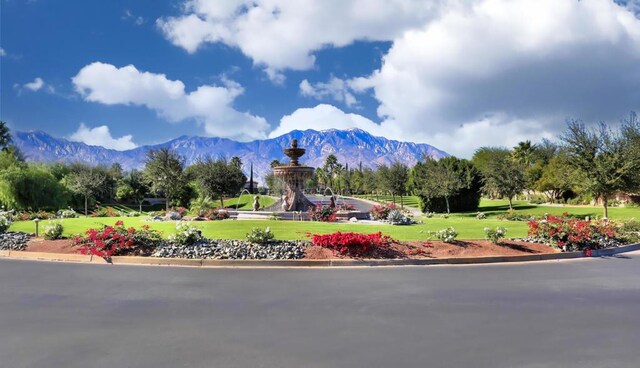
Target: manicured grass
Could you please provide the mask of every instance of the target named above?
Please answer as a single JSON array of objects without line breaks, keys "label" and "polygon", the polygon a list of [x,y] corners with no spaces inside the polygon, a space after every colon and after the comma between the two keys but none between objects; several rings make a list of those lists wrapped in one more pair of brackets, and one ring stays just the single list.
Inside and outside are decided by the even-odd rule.
[{"label": "manicured grass", "polygon": [[[497,220],[482,220],[459,218],[442,219],[438,218],[424,219],[424,224],[408,226],[374,225],[343,223],[300,222],[289,221],[237,220],[195,222],[191,223],[202,230],[205,237],[214,238],[243,239],[252,227],[270,227],[278,239],[304,239],[307,233],[329,233],[337,231],[351,231],[365,233],[372,233],[380,231],[399,240],[426,240],[429,232],[452,226],[460,233],[459,239],[479,239],[484,237],[483,227],[494,227],[500,225],[507,228],[510,236],[524,236],[526,232],[526,222],[509,222]],[[129,218],[122,218],[79,218],[62,220],[65,236],[70,236],[84,232],[89,228],[99,227],[103,224],[112,225],[118,220],[122,220],[127,227],[132,226],[138,228],[146,224],[152,228],[162,231],[164,236],[168,236],[175,231],[175,222],[144,222],[145,217],[137,217]],[[31,221],[15,222],[9,230],[34,233],[36,225]],[[40,221],[41,232],[50,221]]]},{"label": "manicured grass", "polygon": [[[239,197],[229,198],[224,200],[225,207],[240,210],[253,210],[253,199],[254,195],[244,194]],[[271,197],[267,196],[260,195],[259,201],[261,208],[264,208],[272,205],[275,203],[275,199]]]},{"label": "manicured grass", "polygon": [[[571,215],[583,217],[588,215],[592,218],[603,217],[603,207],[585,206],[539,205],[531,204],[525,201],[514,201],[513,206],[515,211],[521,213],[542,216],[545,214],[556,215],[562,215],[565,211]],[[495,217],[509,210],[508,201],[504,200],[493,200],[483,199],[480,204],[479,211],[484,212],[488,218]],[[609,210],[609,218],[613,220],[625,220],[633,218],[640,219],[640,207],[611,207]],[[468,213],[458,213],[450,215],[453,217],[471,217],[475,218],[477,212],[470,212]]]},{"label": "manicured grass", "polygon": [[[212,238],[244,239],[245,235],[253,227],[270,227],[278,239],[304,239],[307,233],[329,233],[337,231],[351,231],[363,233],[372,233],[380,231],[399,240],[428,240],[428,232],[452,226],[459,232],[459,239],[484,239],[484,227],[505,226],[509,238],[526,236],[527,222],[505,221],[495,218],[508,209],[508,202],[499,200],[482,200],[480,210],[488,215],[487,220],[476,220],[476,213],[454,213],[447,219],[436,217],[422,219],[423,224],[407,226],[375,225],[344,223],[298,222],[291,221],[237,220],[195,222],[191,223],[202,230],[205,237]],[[83,233],[89,228],[99,227],[103,224],[113,225],[117,220],[122,220],[127,227],[132,226],[138,228],[146,224],[152,228],[162,231],[165,237],[175,232],[175,222],[148,222],[143,220],[147,217],[124,217],[122,218],[79,218],[62,220],[66,236]],[[534,215],[554,214],[559,215],[565,212],[574,215],[594,217],[602,213],[601,207],[551,206],[536,206],[523,201],[515,201],[514,206],[516,211]],[[616,220],[635,218],[640,219],[640,208],[610,208],[610,218]],[[33,221],[15,222],[9,230],[34,233],[35,227]],[[40,225],[41,232],[50,221],[42,221]],[[273,199],[266,197],[261,197],[265,199]]]},{"label": "manicured grass", "polygon": [[[402,196],[402,202],[400,196],[395,196],[396,204],[399,205],[403,204],[406,206],[415,208],[420,209],[420,200],[418,196],[413,196],[407,195],[409,196]],[[393,202],[393,197],[390,195],[357,195],[353,197],[362,198],[374,201],[381,202]]]}]

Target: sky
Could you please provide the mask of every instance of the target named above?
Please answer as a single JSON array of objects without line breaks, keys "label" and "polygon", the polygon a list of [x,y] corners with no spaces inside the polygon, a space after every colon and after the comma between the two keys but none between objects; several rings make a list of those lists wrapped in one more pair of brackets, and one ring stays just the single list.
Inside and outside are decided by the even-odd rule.
[{"label": "sky", "polygon": [[243,141],[274,137],[296,129],[337,129],[360,128],[386,138],[430,144],[457,156],[468,157],[480,146],[514,146],[518,141],[554,138],[565,129],[567,119],[577,119],[591,125],[603,120],[615,124],[633,111],[640,112],[640,0],[325,0],[321,1],[299,0],[103,0],[0,0],[0,118],[16,131],[43,130],[55,136],[120,150],[167,141],[182,135],[217,136]]}]

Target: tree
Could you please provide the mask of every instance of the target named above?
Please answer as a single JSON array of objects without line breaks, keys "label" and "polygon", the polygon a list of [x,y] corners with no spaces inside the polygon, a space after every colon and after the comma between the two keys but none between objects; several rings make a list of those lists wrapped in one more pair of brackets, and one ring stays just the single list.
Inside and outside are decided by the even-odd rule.
[{"label": "tree", "polygon": [[408,166],[397,161],[389,167],[382,165],[379,169],[382,186],[391,193],[393,198],[393,202],[395,203],[395,196],[399,194],[401,201],[401,205],[403,208],[403,196],[406,192],[407,183],[409,178],[409,170]]},{"label": "tree", "polygon": [[8,148],[12,141],[12,138],[9,129],[4,121],[0,121],[0,149],[4,150],[8,149]]},{"label": "tree", "polygon": [[56,210],[67,205],[69,197],[69,193],[66,189],[51,173],[47,168],[38,165],[30,164],[22,166],[12,166],[0,172],[0,203],[8,208],[39,210],[48,209]]},{"label": "tree", "polygon": [[281,166],[282,165],[280,161],[276,159],[275,159],[271,161],[270,166],[272,169],[278,166]]},{"label": "tree", "polygon": [[230,161],[229,163],[239,169],[241,169],[243,164],[241,159],[239,157],[235,156],[233,156]]},{"label": "tree", "polygon": [[572,166],[580,170],[584,176],[584,187],[597,198],[602,200],[604,211],[604,216],[608,218],[608,200],[614,193],[631,189],[637,186],[636,176],[640,170],[640,150],[637,146],[637,133],[640,133],[640,128],[637,119],[629,119],[628,121],[624,121],[619,131],[613,131],[604,123],[600,123],[596,129],[588,129],[583,123],[576,121],[569,121],[567,130],[561,137],[565,145]]},{"label": "tree", "polygon": [[411,171],[411,182],[414,190],[421,199],[423,212],[455,211],[472,211],[477,209],[481,197],[482,177],[480,173],[470,161],[453,157],[448,157],[437,160],[427,158],[426,162],[418,162]]},{"label": "tree", "polygon": [[513,159],[523,165],[528,166],[532,164],[537,146],[531,143],[528,139],[527,141],[519,142],[518,145],[513,148],[512,155]]},{"label": "tree", "polygon": [[198,161],[195,165],[197,168],[197,180],[199,187],[204,195],[213,198],[219,198],[223,208],[224,206],[224,196],[232,196],[238,193],[247,181],[246,177],[236,163],[232,162],[228,163],[223,159],[215,160],[209,157]]},{"label": "tree", "polygon": [[186,185],[186,179],[184,171],[185,167],[185,161],[184,157],[167,148],[161,148],[157,150],[151,150],[147,152],[147,158],[145,164],[144,174],[146,180],[149,184],[152,191],[156,193],[163,193],[166,201],[166,209],[168,212],[170,205],[170,201],[178,196],[183,186]]},{"label": "tree", "polygon": [[513,209],[512,201],[514,197],[525,189],[525,185],[524,166],[513,160],[509,154],[497,155],[493,160],[488,163],[485,174],[485,186],[491,190],[508,199],[510,209]]},{"label": "tree", "polygon": [[142,212],[142,206],[145,196],[149,194],[149,187],[145,181],[143,173],[137,170],[133,169],[122,178],[119,180],[115,198],[121,201],[129,200],[134,201],[139,204],[139,211]]},{"label": "tree", "polygon": [[75,165],[72,172],[67,176],[67,181],[70,189],[76,193],[81,194],[84,198],[84,212],[85,216],[88,215],[88,198],[94,194],[102,186],[105,181],[106,177],[103,173],[99,172],[95,168],[82,165]]},{"label": "tree", "polygon": [[449,201],[452,196],[456,195],[463,185],[463,181],[456,169],[458,159],[454,157],[446,157],[436,161],[430,157],[424,164],[424,168],[425,174],[417,184],[421,191],[435,197],[441,197],[445,198],[447,213],[450,213],[450,205]]},{"label": "tree", "polygon": [[576,174],[570,165],[570,161],[566,154],[561,154],[552,158],[550,162],[545,166],[538,181],[536,182],[535,187],[538,191],[543,192],[552,201],[561,198],[564,193],[570,191],[574,185]]},{"label": "tree", "polygon": [[336,173],[343,167],[338,161],[337,156],[330,154],[326,159],[323,168],[324,172],[325,171],[329,186],[335,191],[334,184],[334,180]]},{"label": "tree", "polygon": [[284,192],[284,188],[283,181],[279,178],[273,173],[269,173],[265,178],[265,182],[267,186],[269,189],[270,193],[275,194],[282,195]]}]

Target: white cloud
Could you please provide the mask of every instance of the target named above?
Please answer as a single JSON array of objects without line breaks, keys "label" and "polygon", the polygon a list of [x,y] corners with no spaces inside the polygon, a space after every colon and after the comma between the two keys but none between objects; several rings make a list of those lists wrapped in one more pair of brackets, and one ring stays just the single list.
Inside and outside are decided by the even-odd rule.
[{"label": "white cloud", "polygon": [[384,125],[396,125],[403,133],[403,138],[426,141],[443,148],[449,147],[456,154],[467,154],[479,145],[514,144],[522,138],[555,134],[564,129],[564,118],[573,117],[590,122],[601,120],[615,121],[630,110],[640,110],[640,20],[627,10],[607,0],[540,0],[535,2],[524,0],[478,0],[473,6],[451,8],[439,18],[419,29],[408,32],[396,40],[383,61],[382,67],[362,84],[371,86],[380,103],[378,114]]},{"label": "white cloud", "polygon": [[141,16],[137,16],[127,9],[121,18],[123,20],[132,20],[134,24],[139,26],[143,25],[146,21],[146,19],[145,18]]},{"label": "white cloud", "polygon": [[224,80],[224,86],[203,85],[190,92],[186,92],[184,82],[177,80],[170,80],[165,75],[140,71],[133,65],[118,68],[110,64],[95,62],[82,68],[72,80],[78,93],[82,95],[85,100],[110,105],[122,104],[144,106],[154,111],[163,118],[174,123],[190,119],[194,120],[203,126],[205,134],[242,140],[247,140],[264,138],[269,127],[264,118],[235,110],[232,105],[236,97],[243,93],[243,88],[236,82]]},{"label": "white cloud", "polygon": [[330,98],[336,101],[341,102],[350,107],[357,105],[357,100],[351,91],[351,87],[348,81],[332,76],[328,82],[320,82],[312,84],[307,81],[306,79],[301,82],[299,86],[300,92],[303,96],[311,97],[320,100],[327,98]]},{"label": "white cloud", "polygon": [[36,78],[35,78],[33,82],[30,82],[23,85],[23,88],[30,90],[35,92],[40,90],[45,84],[42,78],[38,77]]},{"label": "white cloud", "polygon": [[121,151],[136,148],[137,146],[132,139],[132,135],[125,135],[119,138],[113,138],[111,134],[108,126],[104,125],[93,128],[89,128],[83,123],[81,123],[77,131],[71,135],[69,139],[72,141],[82,142],[89,145],[100,146],[107,148]]},{"label": "white cloud", "polygon": [[0,48],[0,57],[6,56],[7,55],[6,51],[2,48]]},{"label": "white cloud", "polygon": [[358,114],[346,113],[332,105],[324,104],[320,104],[312,108],[300,108],[296,110],[291,114],[287,115],[282,118],[278,127],[269,134],[271,138],[285,134],[296,129],[301,130],[312,129],[317,130],[338,129],[343,130],[353,128],[358,128],[379,136],[391,136],[398,135],[398,132],[390,131],[386,131],[378,124]]},{"label": "white cloud", "polygon": [[201,0],[185,0],[183,15],[158,19],[157,24],[170,42],[192,54],[204,44],[220,42],[238,48],[258,65],[263,65],[269,76],[283,77],[279,72],[286,69],[303,70],[311,68],[315,61],[314,52],[327,46],[340,47],[348,45],[357,40],[392,40],[408,29],[418,26],[434,15],[439,1],[407,0],[327,0],[320,2],[313,0],[227,0],[223,1]]}]

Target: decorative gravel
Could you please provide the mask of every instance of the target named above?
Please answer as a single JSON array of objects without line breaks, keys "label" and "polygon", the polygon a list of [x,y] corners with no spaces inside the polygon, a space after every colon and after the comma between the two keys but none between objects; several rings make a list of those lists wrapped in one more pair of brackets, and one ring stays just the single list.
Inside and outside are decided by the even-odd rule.
[{"label": "decorative gravel", "polygon": [[268,260],[287,259],[298,259],[304,257],[304,249],[308,242],[301,241],[277,241],[264,245],[251,243],[246,241],[236,240],[215,240],[207,239],[191,245],[180,245],[169,243],[165,243],[157,248],[151,256],[166,258],[213,259],[264,259]]},{"label": "decorative gravel", "polygon": [[25,250],[30,237],[28,234],[20,232],[6,232],[4,233],[0,233],[0,250]]}]

